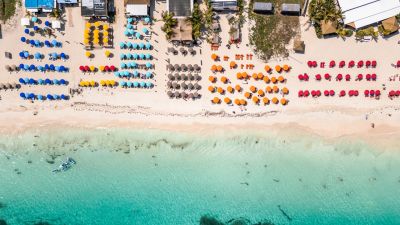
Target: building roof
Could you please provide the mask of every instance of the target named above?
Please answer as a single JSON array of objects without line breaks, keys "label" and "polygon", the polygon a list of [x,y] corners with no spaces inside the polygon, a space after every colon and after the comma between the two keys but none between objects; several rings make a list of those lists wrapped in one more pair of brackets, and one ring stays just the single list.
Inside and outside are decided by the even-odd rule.
[{"label": "building roof", "polygon": [[399,30],[399,25],[397,20],[396,17],[391,17],[387,19],[382,21],[382,25],[385,30],[391,32],[391,33],[395,32]]},{"label": "building roof", "polygon": [[53,9],[54,7],[54,0],[25,0],[25,8],[30,9],[28,8],[33,9],[41,8],[46,9]]},{"label": "building roof", "polygon": [[344,16],[344,23],[347,24],[354,23],[355,28],[360,28],[383,20],[396,15],[400,13],[400,1],[398,0],[337,0]]},{"label": "building roof", "polygon": [[193,5],[193,0],[167,0],[167,5],[168,11],[173,13],[175,17],[189,17],[191,14],[192,9]]},{"label": "building roof", "polygon": [[291,4],[283,3],[281,7],[282,12],[296,13],[300,13],[301,9],[300,4]]},{"label": "building roof", "polygon": [[305,45],[304,41],[299,40],[295,40],[293,46],[293,50],[296,52],[304,52],[305,50]]},{"label": "building roof", "polygon": [[268,11],[268,12],[273,10],[273,4],[268,2],[254,2],[253,7],[253,11]]},{"label": "building roof", "polygon": [[57,3],[62,4],[71,4],[72,3],[73,4],[78,3],[78,0],[57,0]]},{"label": "building roof", "polygon": [[127,4],[140,5],[150,5],[150,0],[124,0],[124,5],[126,6]]},{"label": "building roof", "polygon": [[185,19],[179,19],[177,20],[177,24],[173,29],[173,34],[171,38],[171,41],[191,41],[193,40],[192,35],[192,24],[188,21]]},{"label": "building roof", "polygon": [[337,22],[333,22],[328,20],[325,20],[321,22],[321,33],[324,35],[336,33],[337,29]]},{"label": "building roof", "polygon": [[108,16],[108,13],[107,0],[82,0],[81,12],[81,15],[84,16]]}]

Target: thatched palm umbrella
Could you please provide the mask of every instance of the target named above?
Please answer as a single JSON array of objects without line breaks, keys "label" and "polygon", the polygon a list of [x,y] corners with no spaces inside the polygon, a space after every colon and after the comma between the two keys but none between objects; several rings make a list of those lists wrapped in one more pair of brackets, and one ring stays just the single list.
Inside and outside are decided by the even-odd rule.
[{"label": "thatched palm umbrella", "polygon": [[175,70],[180,71],[181,69],[179,65],[177,64],[175,64],[174,67]]},{"label": "thatched palm umbrella", "polygon": [[7,89],[12,89],[12,85],[9,83],[7,83],[6,86]]},{"label": "thatched palm umbrella", "polygon": [[196,71],[200,71],[201,69],[201,67],[196,64],[194,64],[194,68]]},{"label": "thatched palm umbrella", "polygon": [[201,76],[197,74],[195,76],[195,80],[198,81],[202,80],[201,79]]},{"label": "thatched palm umbrella", "polygon": [[172,84],[173,89],[179,90],[180,89],[180,85],[178,83],[174,82]]},{"label": "thatched palm umbrella", "polygon": [[175,80],[180,81],[181,79],[181,77],[177,72],[174,77],[175,77]]},{"label": "thatched palm umbrella", "polygon": [[182,99],[183,98],[187,98],[188,96],[189,95],[185,92],[181,92]]},{"label": "thatched palm umbrella", "polygon": [[192,64],[188,64],[187,66],[189,71],[193,72],[194,70],[194,68]]},{"label": "thatched palm umbrella", "polygon": [[15,65],[12,65],[11,67],[13,71],[17,71],[18,69],[19,68]]},{"label": "thatched palm umbrella", "polygon": [[9,65],[5,65],[5,69],[9,72],[13,71],[12,70],[12,69]]},{"label": "thatched palm umbrella", "polygon": [[172,83],[173,82],[169,81],[167,82],[167,86],[169,89],[173,88]]},{"label": "thatched palm umbrella", "polygon": [[0,84],[0,89],[6,89],[6,88],[5,84]]},{"label": "thatched palm umbrella", "polygon": [[200,90],[201,88],[201,87],[197,82],[196,84],[195,82],[194,87],[196,90]]},{"label": "thatched palm umbrella", "polygon": [[167,93],[168,97],[172,98],[174,95],[171,91],[168,91]]},{"label": "thatched palm umbrella", "polygon": [[170,71],[175,71],[175,69],[173,65],[171,63],[170,65],[169,63],[168,68]]},{"label": "thatched palm umbrella", "polygon": [[194,94],[193,93],[189,93],[188,98],[193,99],[194,98]]},{"label": "thatched palm umbrella", "polygon": [[188,84],[188,89],[191,90],[195,89],[194,88],[194,85],[191,83]]},{"label": "thatched palm umbrella", "polygon": [[188,76],[184,75],[186,74],[181,74],[181,79],[185,81],[187,81],[188,80]]},{"label": "thatched palm umbrella", "polygon": [[191,73],[190,75],[189,73],[188,78],[190,81],[194,81],[195,78],[194,77]]},{"label": "thatched palm umbrella", "polygon": [[196,92],[193,94],[194,98],[199,98],[200,96],[200,94]]},{"label": "thatched palm umbrella", "polygon": [[173,81],[174,79],[175,81],[175,78],[172,74],[168,74],[168,79]]},{"label": "thatched palm umbrella", "polygon": [[175,98],[179,98],[181,96],[179,92],[177,90],[174,94]]},{"label": "thatched palm umbrella", "polygon": [[19,86],[15,83],[12,83],[11,86],[12,89],[17,89],[18,87]]},{"label": "thatched palm umbrella", "polygon": [[184,90],[187,90],[188,89],[188,85],[186,83],[182,83],[181,86]]},{"label": "thatched palm umbrella", "polygon": [[185,64],[181,64],[181,67],[182,71],[186,71],[185,72],[189,69],[188,68]]}]

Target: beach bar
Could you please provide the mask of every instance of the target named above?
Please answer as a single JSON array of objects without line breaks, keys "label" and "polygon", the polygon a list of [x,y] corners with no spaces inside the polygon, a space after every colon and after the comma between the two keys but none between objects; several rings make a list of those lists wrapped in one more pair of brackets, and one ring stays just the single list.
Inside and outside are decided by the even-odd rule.
[{"label": "beach bar", "polygon": [[108,16],[108,1],[106,0],[82,0],[81,5],[81,15],[84,17],[98,17],[106,19]]},{"label": "beach bar", "polygon": [[52,12],[56,5],[56,0],[25,0],[25,7],[27,11],[35,13],[46,12]]},{"label": "beach bar", "polygon": [[213,10],[218,11],[237,11],[238,9],[238,7],[237,0],[211,0],[210,2],[213,9]]},{"label": "beach bar", "polygon": [[124,0],[125,10],[125,14],[127,17],[134,16],[149,16],[150,6],[150,0]]}]

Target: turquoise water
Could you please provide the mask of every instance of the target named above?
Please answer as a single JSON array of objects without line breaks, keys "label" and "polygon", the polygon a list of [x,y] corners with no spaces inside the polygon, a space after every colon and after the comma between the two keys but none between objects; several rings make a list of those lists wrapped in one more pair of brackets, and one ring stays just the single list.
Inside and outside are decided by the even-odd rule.
[{"label": "turquoise water", "polygon": [[[166,224],[183,225],[200,224],[200,218],[214,218],[222,224],[300,224],[400,224],[400,149],[381,151],[370,148],[361,142],[340,141],[327,143],[314,137],[264,137],[249,133],[223,135],[219,134],[204,136],[156,131],[120,130],[108,131],[70,130],[33,133],[0,138],[0,219],[11,225],[38,224],[71,224],[75,225],[86,224]],[[74,158],[78,163],[69,171],[56,174],[51,172],[68,156]]]}]

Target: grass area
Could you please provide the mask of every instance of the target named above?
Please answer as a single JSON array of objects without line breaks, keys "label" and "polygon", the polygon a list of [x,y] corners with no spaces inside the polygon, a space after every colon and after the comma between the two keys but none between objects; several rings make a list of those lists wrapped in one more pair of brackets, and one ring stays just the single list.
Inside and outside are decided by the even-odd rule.
[{"label": "grass area", "polygon": [[21,6],[21,1],[19,0],[0,0],[0,20],[4,22],[5,21],[6,21],[14,15],[15,13],[17,2],[19,6],[20,4]]},{"label": "grass area", "polygon": [[275,11],[273,15],[262,15],[253,13],[252,10],[254,0],[251,0],[249,7],[249,18],[254,21],[254,26],[251,27],[250,32],[250,43],[254,48],[257,55],[264,60],[267,60],[273,57],[286,57],[290,54],[286,47],[289,42],[297,35],[300,30],[299,16],[289,16],[281,15],[280,10],[282,3],[300,3],[302,7],[305,0],[258,0],[256,1],[269,2],[273,2],[275,7]]}]

